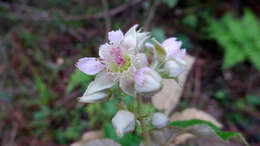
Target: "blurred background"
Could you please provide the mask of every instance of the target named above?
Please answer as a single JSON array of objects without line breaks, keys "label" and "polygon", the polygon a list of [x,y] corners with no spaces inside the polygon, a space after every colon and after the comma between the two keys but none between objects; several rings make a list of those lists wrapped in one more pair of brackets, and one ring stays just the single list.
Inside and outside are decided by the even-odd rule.
[{"label": "blurred background", "polygon": [[[102,128],[105,123],[111,120],[117,109],[113,100],[103,103],[85,105],[78,103],[77,97],[81,96],[88,84],[94,78],[77,71],[74,65],[77,59],[86,56],[97,56],[99,45],[105,42],[107,32],[112,29],[126,30],[135,24],[140,24],[144,29],[152,32],[153,37],[161,41],[169,37],[175,36],[183,42],[183,47],[187,49],[188,54],[194,56],[196,60],[185,84],[181,101],[178,106],[179,111],[193,106],[211,114],[224,124],[224,130],[241,132],[253,146],[260,146],[260,23],[259,19],[260,13],[260,1],[254,0],[114,0],[0,0],[0,142],[1,146],[26,146],[30,145],[47,146],[57,146],[68,145],[78,140],[85,131]],[[155,110],[148,103],[147,110]]]}]

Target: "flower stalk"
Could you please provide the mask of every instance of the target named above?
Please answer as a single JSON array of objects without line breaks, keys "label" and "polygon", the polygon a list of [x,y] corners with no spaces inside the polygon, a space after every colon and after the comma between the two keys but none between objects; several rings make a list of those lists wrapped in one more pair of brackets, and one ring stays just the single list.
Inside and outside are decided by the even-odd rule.
[{"label": "flower stalk", "polygon": [[137,98],[137,111],[138,119],[139,119],[142,130],[142,134],[144,141],[145,146],[151,146],[151,141],[150,137],[149,132],[146,126],[144,117],[142,113],[142,107],[141,109],[142,101],[141,96],[142,95],[138,94],[136,100]]}]

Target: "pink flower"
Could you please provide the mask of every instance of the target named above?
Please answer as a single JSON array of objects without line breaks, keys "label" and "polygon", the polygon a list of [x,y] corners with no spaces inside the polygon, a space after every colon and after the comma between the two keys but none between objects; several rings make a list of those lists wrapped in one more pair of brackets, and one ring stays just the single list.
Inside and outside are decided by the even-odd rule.
[{"label": "pink flower", "polygon": [[[149,38],[149,34],[145,32],[136,31],[137,25],[135,25],[127,31],[125,35],[123,34],[121,30],[113,31],[109,32],[108,35],[109,42],[100,46],[99,51],[99,58],[90,57],[80,58],[76,64],[76,67],[83,72],[89,75],[93,75],[97,74],[96,79],[88,87],[83,97],[81,97],[82,101],[87,102],[91,102],[89,94],[93,97],[94,93],[103,91],[111,87],[119,81],[119,85],[122,90],[128,95],[135,96],[136,92],[134,84],[135,72],[137,70],[148,65],[147,59],[145,54],[139,53],[143,46],[145,41]],[[101,97],[106,98],[97,94]]]}]

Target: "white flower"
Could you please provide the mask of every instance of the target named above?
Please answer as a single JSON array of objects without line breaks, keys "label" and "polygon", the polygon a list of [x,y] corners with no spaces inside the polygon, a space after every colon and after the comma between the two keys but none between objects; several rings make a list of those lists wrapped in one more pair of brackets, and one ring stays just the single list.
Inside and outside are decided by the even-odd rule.
[{"label": "white flower", "polygon": [[115,129],[116,132],[119,137],[122,137],[124,134],[134,131],[135,127],[135,118],[134,114],[128,111],[124,110],[121,110],[117,112],[115,116],[114,116],[112,120],[112,124]]},{"label": "white flower", "polygon": [[139,53],[145,42],[149,37],[148,33],[141,33],[140,30],[136,32],[137,24],[127,31],[125,35],[123,34],[121,30],[114,31],[108,32],[109,43],[104,44],[100,46],[99,51],[99,58],[90,57],[86,57],[79,60],[76,64],[77,68],[83,72],[89,75],[93,75],[98,74],[94,82],[92,82],[92,85],[87,88],[87,90],[82,98],[85,100],[79,100],[88,102],[89,97],[93,101],[93,96],[89,93],[95,93],[89,91],[99,91],[104,90],[110,88],[119,81],[119,86],[127,95],[135,96],[136,92],[134,87],[134,83],[135,71],[139,69],[148,65],[147,59],[145,54]]},{"label": "white flower", "polygon": [[161,44],[155,40],[153,39],[157,60],[163,64],[162,70],[163,74],[167,76],[168,77],[176,78],[182,73],[186,70],[187,66],[186,67],[186,62],[184,59],[185,53],[186,55],[186,50],[181,48],[182,43],[175,38],[168,38]]},{"label": "white flower", "polygon": [[162,128],[166,127],[169,121],[166,115],[162,113],[158,112],[156,114],[155,112],[152,116],[152,125],[157,128]]},{"label": "white flower", "polygon": [[135,88],[138,93],[148,93],[155,92],[161,89],[162,83],[162,79],[160,75],[155,71],[150,68],[146,67],[145,67],[136,71],[135,84]]}]

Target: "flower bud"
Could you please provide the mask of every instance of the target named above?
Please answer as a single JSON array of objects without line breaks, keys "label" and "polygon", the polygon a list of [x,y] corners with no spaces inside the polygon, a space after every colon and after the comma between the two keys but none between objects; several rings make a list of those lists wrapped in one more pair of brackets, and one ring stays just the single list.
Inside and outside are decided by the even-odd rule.
[{"label": "flower bud", "polygon": [[186,62],[183,60],[170,60],[166,62],[163,69],[164,69],[164,73],[168,75],[170,77],[177,77],[186,70]]},{"label": "flower bud", "polygon": [[121,110],[117,112],[115,116],[114,116],[112,120],[112,124],[115,129],[116,132],[119,137],[122,137],[124,134],[134,131],[135,127],[135,118],[134,114],[128,111],[124,110]]},{"label": "flower bud", "polygon": [[152,116],[152,125],[157,128],[163,128],[167,126],[169,120],[168,119],[166,115],[162,113],[158,112],[156,114],[155,112]]},{"label": "flower bud", "polygon": [[136,71],[135,76],[135,88],[138,93],[148,93],[155,92],[161,89],[162,83],[162,79],[159,73],[158,73],[152,69],[147,67],[145,67]]}]

